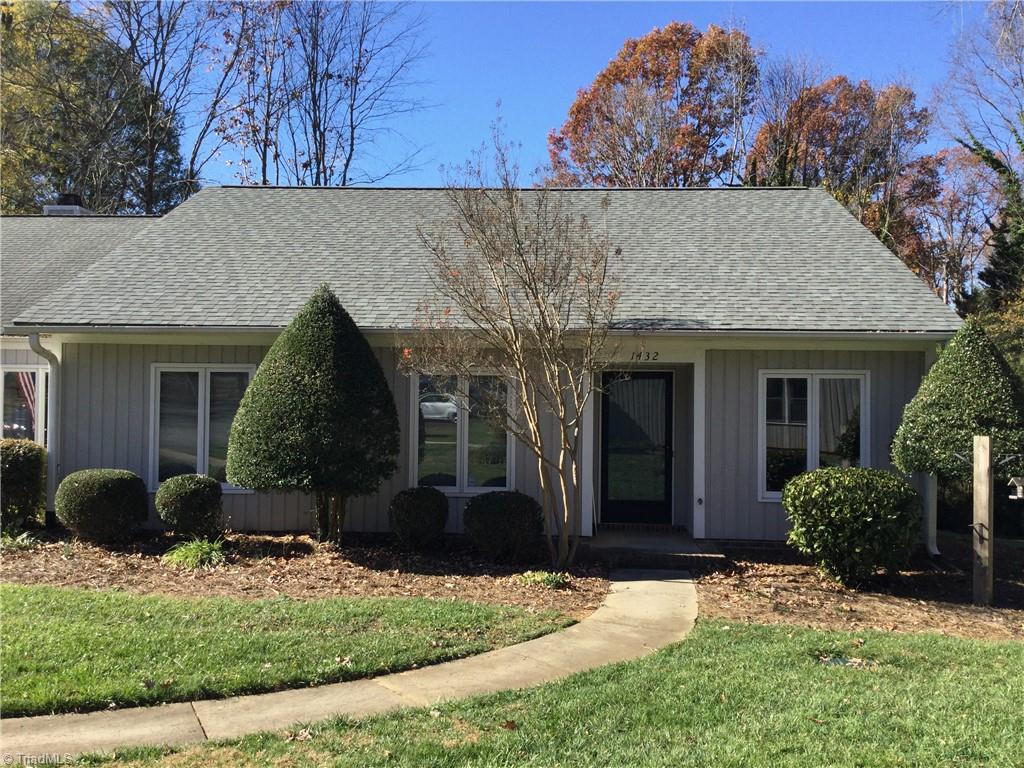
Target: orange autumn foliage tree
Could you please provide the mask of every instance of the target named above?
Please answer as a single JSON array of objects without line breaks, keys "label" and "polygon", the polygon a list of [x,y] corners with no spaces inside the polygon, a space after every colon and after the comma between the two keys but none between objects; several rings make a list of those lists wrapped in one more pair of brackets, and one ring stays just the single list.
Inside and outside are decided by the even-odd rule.
[{"label": "orange autumn foliage tree", "polygon": [[902,239],[917,237],[917,228],[905,217],[908,210],[934,191],[934,176],[929,168],[916,164],[915,149],[927,138],[931,117],[927,109],[917,107],[914,91],[897,83],[876,89],[864,80],[855,84],[844,76],[836,76],[816,86],[805,88],[786,109],[784,119],[762,123],[746,160],[746,183],[755,186],[823,186],[886,244],[898,253],[917,246]]},{"label": "orange autumn foliage tree", "polygon": [[895,235],[894,241],[904,248],[896,253],[916,272],[942,300],[963,309],[978,286],[977,279],[988,255],[992,219],[1004,203],[996,174],[969,151],[961,147],[951,147],[922,158],[912,165],[900,194],[907,204],[902,218],[905,228],[914,228],[917,237]]},{"label": "orange autumn foliage tree", "polygon": [[735,179],[736,166],[745,152],[745,129],[751,115],[758,72],[757,55],[745,33],[712,25],[702,33],[689,23],[674,22],[637,39],[630,39],[590,86],[579,91],[563,126],[549,134],[548,143],[552,172],[548,182],[561,186],[694,186]]}]

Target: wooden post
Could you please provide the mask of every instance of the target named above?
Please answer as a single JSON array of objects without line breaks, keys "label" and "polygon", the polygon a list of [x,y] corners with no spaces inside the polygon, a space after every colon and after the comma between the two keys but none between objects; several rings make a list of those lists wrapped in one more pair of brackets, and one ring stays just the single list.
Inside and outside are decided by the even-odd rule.
[{"label": "wooden post", "polygon": [[994,491],[991,458],[991,436],[974,436],[973,476],[974,509],[973,520],[973,602],[977,605],[991,605],[993,597],[993,557],[994,543],[992,523],[994,500]]},{"label": "wooden post", "polygon": [[925,476],[924,487],[924,540],[927,553],[934,558],[940,555],[937,545],[937,522],[938,488],[936,475],[930,474]]}]

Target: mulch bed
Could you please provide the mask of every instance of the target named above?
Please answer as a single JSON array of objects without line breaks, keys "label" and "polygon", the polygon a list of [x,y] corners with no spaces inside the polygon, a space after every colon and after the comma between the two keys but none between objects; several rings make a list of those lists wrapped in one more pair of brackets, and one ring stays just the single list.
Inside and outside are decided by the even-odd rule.
[{"label": "mulch bed", "polygon": [[5,552],[0,560],[0,582],[120,590],[141,594],[160,594],[179,597],[218,596],[246,599],[286,596],[296,599],[378,596],[411,596],[519,606],[532,611],[553,610],[579,620],[598,607],[609,589],[603,568],[583,566],[572,569],[570,588],[556,589],[522,583],[518,575],[532,566],[495,564],[483,561],[458,541],[449,541],[441,551],[426,556],[396,551],[384,537],[351,535],[340,548],[318,544],[308,536],[231,534],[225,536],[228,565],[205,571],[180,570],[161,564],[160,557],[176,540],[158,533],[122,548],[108,549],[69,538],[66,534],[46,531],[35,534],[42,543],[32,550]]},{"label": "mulch bed", "polygon": [[700,615],[755,623],[788,624],[824,629],[857,631],[867,629],[901,632],[931,632],[973,638],[1024,640],[1024,540],[996,540],[995,606],[987,607],[972,606],[971,543],[967,536],[940,536],[939,547],[943,555],[937,566],[921,554],[909,569],[892,578],[879,577],[852,590],[826,578],[793,551],[781,548],[768,550],[727,549],[724,566],[701,573],[698,579]]}]

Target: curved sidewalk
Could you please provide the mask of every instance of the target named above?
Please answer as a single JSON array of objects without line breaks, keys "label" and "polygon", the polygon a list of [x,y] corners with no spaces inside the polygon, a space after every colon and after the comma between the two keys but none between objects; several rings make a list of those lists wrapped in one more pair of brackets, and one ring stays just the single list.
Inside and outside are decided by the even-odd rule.
[{"label": "curved sidewalk", "polygon": [[604,602],[594,613],[570,628],[526,642],[458,660],[369,679],[262,694],[90,713],[17,718],[0,721],[0,755],[82,754],[132,746],[175,745],[239,737],[253,732],[286,729],[299,722],[313,722],[337,716],[359,717],[509,689],[527,688],[598,666],[638,658],[685,637],[692,628],[697,614],[696,589],[686,573],[678,571],[623,570],[611,573],[611,588]]}]

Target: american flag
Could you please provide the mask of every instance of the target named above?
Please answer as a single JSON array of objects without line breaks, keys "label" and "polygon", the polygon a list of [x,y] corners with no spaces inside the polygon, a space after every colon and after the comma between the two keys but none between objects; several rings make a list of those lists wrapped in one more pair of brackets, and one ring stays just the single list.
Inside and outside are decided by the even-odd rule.
[{"label": "american flag", "polygon": [[36,399],[36,376],[34,372],[26,371],[17,372],[17,380],[19,389],[27,405],[29,422],[30,427],[33,433],[35,429]]}]

